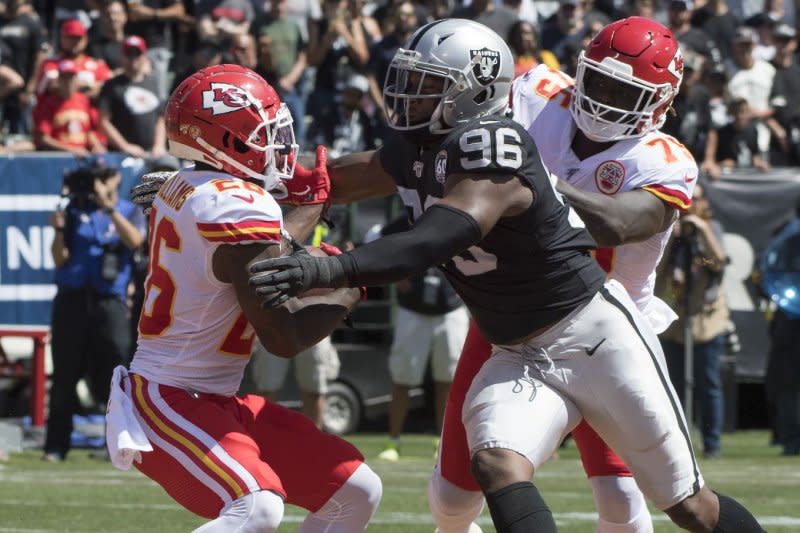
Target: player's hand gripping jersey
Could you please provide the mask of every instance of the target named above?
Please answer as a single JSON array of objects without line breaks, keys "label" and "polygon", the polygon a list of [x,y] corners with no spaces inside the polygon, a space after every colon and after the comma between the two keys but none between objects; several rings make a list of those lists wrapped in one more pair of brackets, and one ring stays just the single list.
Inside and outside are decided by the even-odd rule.
[{"label": "player's hand gripping jersey", "polygon": [[[553,174],[581,190],[609,195],[639,189],[647,190],[663,201],[682,211],[690,205],[692,192],[698,176],[698,167],[687,149],[671,136],[655,131],[638,138],[618,141],[606,150],[583,160],[578,159],[571,147],[576,127],[569,108],[575,80],[562,73],[541,64],[514,81],[511,95],[514,120],[526,128],[534,139],[544,163]],[[610,277],[620,282],[657,332],[662,332],[676,317],[673,311],[663,302],[654,296],[655,270],[671,233],[667,230],[641,242],[628,244],[613,248],[601,248],[596,251],[597,260]]]},{"label": "player's hand gripping jersey", "polygon": [[450,174],[472,174],[478,179],[501,179],[506,176],[515,176],[534,192],[534,201],[528,209],[516,216],[501,218],[481,241],[442,266],[448,278],[468,307],[488,339],[495,343],[506,343],[526,336],[535,330],[553,323],[592,297],[602,284],[603,275],[588,253],[595,245],[583,222],[554,188],[555,181],[542,165],[534,143],[518,124],[501,115],[491,115],[456,128],[445,137],[422,149],[400,137],[380,150],[382,168],[394,178],[399,193],[413,221],[443,197],[445,181]]},{"label": "player's hand gripping jersey", "polygon": [[212,258],[217,247],[223,244],[250,244],[256,242],[280,242],[282,227],[281,211],[275,200],[258,185],[220,173],[182,170],[164,184],[154,200],[150,220],[148,275],[145,284],[145,300],[139,323],[139,342],[130,370],[159,383],[201,392],[232,396],[237,391],[252,350],[255,334],[239,305],[232,285],[218,281],[212,270]]}]

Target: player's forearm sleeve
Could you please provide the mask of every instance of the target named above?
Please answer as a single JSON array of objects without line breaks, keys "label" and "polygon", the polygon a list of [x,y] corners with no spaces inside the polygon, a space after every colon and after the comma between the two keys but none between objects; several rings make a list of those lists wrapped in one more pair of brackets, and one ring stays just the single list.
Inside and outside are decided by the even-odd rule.
[{"label": "player's forearm sleeve", "polygon": [[398,281],[422,272],[431,266],[442,264],[481,240],[482,236],[479,225],[472,216],[460,210],[445,205],[435,205],[430,208],[420,217],[409,231],[389,235],[336,257],[342,264],[349,286],[375,286]]}]

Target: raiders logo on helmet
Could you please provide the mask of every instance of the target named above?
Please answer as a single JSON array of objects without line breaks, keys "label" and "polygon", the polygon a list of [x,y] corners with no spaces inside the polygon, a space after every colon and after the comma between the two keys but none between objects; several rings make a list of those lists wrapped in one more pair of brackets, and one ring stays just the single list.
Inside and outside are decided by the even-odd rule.
[{"label": "raiders logo on helmet", "polygon": [[248,92],[239,87],[225,83],[211,83],[211,90],[207,90],[202,93],[204,109],[212,109],[212,115],[219,115],[233,112],[246,107],[256,102]]},{"label": "raiders logo on helmet", "polygon": [[493,82],[497,77],[500,70],[500,52],[495,50],[491,50],[485,47],[478,50],[470,50],[470,57],[472,61],[476,56],[480,56],[479,60],[473,68],[473,73],[478,82],[485,86]]}]

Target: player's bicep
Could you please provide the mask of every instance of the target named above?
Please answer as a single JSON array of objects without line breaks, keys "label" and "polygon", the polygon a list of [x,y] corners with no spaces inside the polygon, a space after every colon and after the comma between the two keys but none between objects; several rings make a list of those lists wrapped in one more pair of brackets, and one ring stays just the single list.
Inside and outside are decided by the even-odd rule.
[{"label": "player's bicep", "polygon": [[396,193],[396,185],[392,177],[383,167],[380,160],[380,150],[375,150],[345,155],[328,162],[328,171],[331,181],[331,196],[333,204],[342,204],[365,199],[383,197]]},{"label": "player's bicep", "polygon": [[468,174],[452,174],[448,176],[445,186],[445,193],[440,203],[444,204],[469,214],[480,226],[482,237],[486,235],[502,216],[516,216],[529,207],[533,199],[533,193],[531,189],[523,185],[517,177],[511,174],[488,174],[470,173]]},{"label": "player's bicep", "polygon": [[616,195],[618,215],[624,219],[625,235],[624,242],[634,242],[644,240],[669,228],[676,217],[676,209],[645,189],[637,189]]}]

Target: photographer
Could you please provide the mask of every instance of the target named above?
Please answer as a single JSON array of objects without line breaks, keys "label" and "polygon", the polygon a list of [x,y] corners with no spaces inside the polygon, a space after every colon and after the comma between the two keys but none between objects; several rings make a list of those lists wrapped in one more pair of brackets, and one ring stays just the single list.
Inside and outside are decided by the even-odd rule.
[{"label": "photographer", "polygon": [[64,186],[69,202],[64,210],[56,210],[49,219],[56,232],[51,249],[56,267],[55,280],[58,290],[53,303],[52,320],[52,349],[53,369],[44,453],[44,459],[53,462],[63,461],[69,450],[73,416],[78,408],[76,385],[83,376],[88,376],[88,384],[96,403],[103,408],[108,398],[108,387],[114,367],[127,359],[131,343],[130,314],[126,304],[127,291],[131,276],[133,251],[143,244],[145,220],[140,210],[126,200],[119,198],[120,173],[116,169],[100,167],[82,167],[66,175]]},{"label": "photographer", "polygon": [[674,233],[666,248],[657,272],[656,294],[673,307],[679,318],[661,337],[671,380],[684,404],[686,343],[684,335],[686,321],[691,320],[693,356],[694,396],[699,407],[704,454],[708,458],[718,457],[720,451],[720,438],[723,422],[723,401],[720,371],[720,359],[723,354],[730,312],[721,285],[723,270],[727,260],[723,245],[723,227],[713,218],[708,201],[704,196],[703,187],[699,184],[695,187],[692,205],[674,226]]}]

